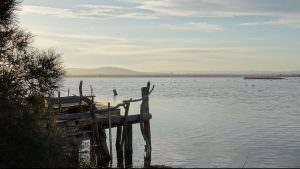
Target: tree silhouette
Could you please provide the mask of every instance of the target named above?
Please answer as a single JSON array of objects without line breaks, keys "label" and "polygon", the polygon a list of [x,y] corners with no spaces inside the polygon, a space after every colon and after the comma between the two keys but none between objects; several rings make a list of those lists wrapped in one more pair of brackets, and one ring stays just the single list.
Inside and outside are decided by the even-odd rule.
[{"label": "tree silhouette", "polygon": [[44,97],[54,92],[58,87],[58,85],[64,73],[62,65],[60,61],[60,55],[53,50],[41,51],[32,46],[33,38],[32,34],[21,29],[17,24],[15,13],[20,2],[15,0],[1,0],[0,7],[0,168],[7,167],[64,167],[73,166],[72,159],[72,155],[66,151],[66,147],[65,140],[60,133],[55,127],[46,127],[49,122],[41,119],[45,115],[44,106]]}]

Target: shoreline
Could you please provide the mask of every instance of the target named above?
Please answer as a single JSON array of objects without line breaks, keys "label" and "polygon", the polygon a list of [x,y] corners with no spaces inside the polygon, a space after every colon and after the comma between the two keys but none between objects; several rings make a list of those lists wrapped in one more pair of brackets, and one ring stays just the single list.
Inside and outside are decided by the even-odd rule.
[{"label": "shoreline", "polygon": [[129,78],[127,77],[134,78],[148,78],[146,77],[155,78],[198,78],[241,78],[254,77],[258,79],[277,78],[282,78],[280,79],[295,77],[300,77],[300,75],[297,74],[293,75],[262,75],[239,75],[221,74],[212,75],[206,74],[195,75],[193,74],[176,74],[172,75],[168,74],[156,75],[151,74],[147,75],[148,74],[144,75],[66,75],[63,77],[69,77],[92,78],[100,78],[104,77],[119,78]]}]

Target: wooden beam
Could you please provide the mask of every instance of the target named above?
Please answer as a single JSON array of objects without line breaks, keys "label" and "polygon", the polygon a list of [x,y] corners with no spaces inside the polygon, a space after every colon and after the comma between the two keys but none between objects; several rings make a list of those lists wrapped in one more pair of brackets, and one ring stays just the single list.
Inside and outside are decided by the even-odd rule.
[{"label": "wooden beam", "polygon": [[[86,119],[90,117],[90,112],[82,112],[80,113],[63,114],[57,114],[56,117],[57,119],[62,120],[67,120],[82,119]],[[107,115],[108,117],[108,112],[101,112],[103,113],[99,114],[100,111],[96,110],[92,113],[95,113],[97,117],[98,116]],[[118,109],[119,110],[115,110],[111,112],[112,117],[113,116],[116,116],[120,115],[120,110]]]},{"label": "wooden beam", "polygon": [[[62,125],[72,124],[76,125],[76,124],[84,127],[90,127],[93,123],[92,119],[90,118],[84,118],[72,119],[68,119],[64,118],[66,119],[58,119],[57,123],[61,124]],[[127,118],[127,124],[133,124],[140,123],[140,120],[145,121],[143,120],[148,120],[152,118],[152,115],[150,114],[144,114],[142,120],[140,115],[129,115]],[[112,128],[122,126],[125,119],[125,117],[123,116],[118,116],[112,115],[111,124]],[[106,115],[96,115],[97,119],[97,122],[102,124],[104,126],[101,126],[105,129],[109,128],[108,121],[108,116]]]}]

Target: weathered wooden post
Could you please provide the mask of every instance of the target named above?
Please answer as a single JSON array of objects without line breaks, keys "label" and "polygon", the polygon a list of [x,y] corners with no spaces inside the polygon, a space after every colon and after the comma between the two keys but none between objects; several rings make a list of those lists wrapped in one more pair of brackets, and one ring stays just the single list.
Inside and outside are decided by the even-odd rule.
[{"label": "weathered wooden post", "polygon": [[111,118],[110,105],[110,101],[108,104],[108,114],[109,118],[108,116],[109,120],[109,142],[110,146],[109,144],[110,148],[110,167],[112,167],[113,163],[113,158],[112,145],[112,141],[111,126]]},{"label": "weathered wooden post", "polygon": [[132,168],[132,156],[133,152],[132,145],[132,125],[128,125],[126,126],[127,130],[127,138],[125,140],[125,167],[128,168]]},{"label": "weathered wooden post", "polygon": [[72,138],[75,140],[75,144],[72,146],[74,146],[72,152],[75,158],[74,160],[75,160],[77,167],[78,169],[80,165],[79,147],[78,139],[77,141],[76,138],[74,139],[74,137]]},{"label": "weathered wooden post", "polygon": [[93,131],[90,135],[90,165],[92,166],[96,166],[96,157],[97,159],[96,155],[95,146],[96,145],[95,140],[95,136]]},{"label": "weathered wooden post", "polygon": [[150,167],[151,165],[151,153],[152,149],[151,144],[151,133],[150,124],[150,120],[147,120],[143,121],[144,114],[149,114],[149,100],[150,82],[148,82],[147,85],[147,87],[143,87],[141,90],[142,96],[142,101],[140,109],[140,118],[141,116],[140,122],[140,126],[143,137],[146,143],[145,147],[144,166],[145,167]]},{"label": "weathered wooden post", "polygon": [[68,87],[68,97],[70,95],[70,91]]},{"label": "weathered wooden post", "polygon": [[117,131],[116,142],[115,147],[116,145],[117,161],[117,167],[120,168],[124,168],[123,153],[122,141],[122,127],[117,127]]},{"label": "weathered wooden post", "polygon": [[82,95],[83,97],[82,88],[83,82],[81,79],[79,87],[80,103],[78,104],[80,104],[80,108],[81,112],[83,111],[82,104]]},{"label": "weathered wooden post", "polygon": [[116,89],[113,89],[114,96],[117,96],[118,94]]},{"label": "weathered wooden post", "polygon": [[99,146],[100,142],[100,137],[98,125],[95,113],[94,112],[94,100],[92,97],[92,101],[90,105],[90,111],[91,117],[93,121],[92,129],[93,131],[92,137],[93,136],[92,138],[93,142],[92,140],[93,146],[92,144],[93,148],[92,146],[93,151],[95,151],[96,155],[96,165],[99,166],[101,165],[101,155],[100,151],[101,151]]},{"label": "weathered wooden post", "polygon": [[62,107],[61,109],[61,102],[60,91],[58,91],[58,104],[59,108],[58,106],[59,110],[59,113],[61,113],[62,109],[61,111]]},{"label": "weathered wooden post", "polygon": [[101,151],[101,166],[107,168],[109,165],[110,160],[110,156],[108,148],[106,141],[107,137],[106,136],[105,129],[104,129],[101,127],[103,126],[99,127],[99,131],[100,143],[99,143]]},{"label": "weathered wooden post", "polygon": [[[131,168],[132,166],[132,145],[129,145],[133,143],[131,142],[129,136],[131,135],[132,137],[132,131],[129,130],[132,130],[132,126],[130,127],[127,123],[130,105],[130,102],[126,102],[124,107],[125,109],[124,121],[123,128],[124,132],[123,130],[122,143],[123,148],[124,146],[125,152],[125,167],[127,168]],[[125,142],[125,146],[124,144]]]},{"label": "weathered wooden post", "polygon": [[89,95],[93,97],[93,89],[91,85],[90,87],[91,91],[91,95]]}]

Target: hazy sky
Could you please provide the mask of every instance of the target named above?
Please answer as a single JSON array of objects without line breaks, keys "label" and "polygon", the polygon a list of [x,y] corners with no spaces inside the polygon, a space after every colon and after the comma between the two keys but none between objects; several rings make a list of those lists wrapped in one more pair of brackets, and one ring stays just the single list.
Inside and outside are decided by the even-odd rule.
[{"label": "hazy sky", "polygon": [[62,53],[65,67],[93,68],[103,66],[118,66],[143,71],[179,71],[183,70],[198,71],[247,71],[251,70],[262,71],[279,71],[300,70],[300,0],[148,0],[24,0],[19,15],[20,24],[35,35],[35,46],[42,49],[53,48]]}]

